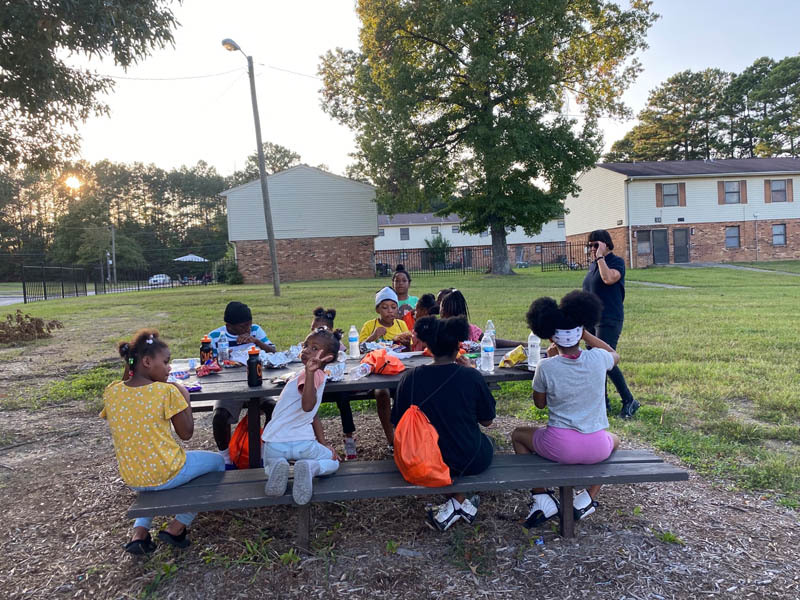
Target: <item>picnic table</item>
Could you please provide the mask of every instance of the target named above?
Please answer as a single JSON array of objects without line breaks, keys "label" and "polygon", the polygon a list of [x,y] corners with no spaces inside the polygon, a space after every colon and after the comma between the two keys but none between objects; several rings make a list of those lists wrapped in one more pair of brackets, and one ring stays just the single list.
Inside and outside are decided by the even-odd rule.
[{"label": "picnic table", "polygon": [[[203,390],[190,393],[190,402],[193,408],[211,409],[214,400],[229,399],[245,400],[248,412],[248,439],[250,468],[260,467],[260,407],[263,399],[277,397],[283,389],[283,384],[272,383],[272,379],[304,368],[301,362],[293,362],[283,369],[263,369],[263,385],[259,387],[248,387],[246,368],[226,368],[221,372],[198,378],[194,375],[181,383],[188,386],[200,384]],[[343,391],[348,397],[356,393],[377,389],[396,390],[403,373],[395,375],[371,375],[355,380],[348,380],[349,373],[359,365],[359,360],[347,358],[345,379],[337,382],[330,381],[326,383],[323,401],[333,401],[328,395]],[[494,384],[512,381],[531,380],[534,374],[524,363],[512,368],[497,368],[504,353],[495,352],[495,370],[491,373],[482,372],[487,383]],[[411,356],[403,359],[406,370],[432,363],[433,358],[422,356]]]}]

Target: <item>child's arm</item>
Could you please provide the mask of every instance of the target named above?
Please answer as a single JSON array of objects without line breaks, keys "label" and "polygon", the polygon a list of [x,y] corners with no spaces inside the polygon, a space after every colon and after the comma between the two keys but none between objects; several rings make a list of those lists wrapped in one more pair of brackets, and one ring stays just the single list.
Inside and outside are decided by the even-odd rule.
[{"label": "child's arm", "polygon": [[191,439],[193,435],[194,424],[190,401],[190,397],[189,393],[183,385],[177,382],[171,383],[178,389],[186,401],[187,407],[182,411],[172,417],[171,421],[177,435],[184,441]]},{"label": "child's arm", "polygon": [[305,412],[310,412],[316,407],[316,386],[314,380],[315,372],[321,369],[326,364],[335,358],[329,354],[322,357],[322,350],[319,350],[316,354],[308,359],[305,366],[305,381],[302,392],[301,401],[301,406]]},{"label": "child's arm", "polygon": [[327,443],[325,436],[323,427],[317,415],[315,415],[313,420],[312,425],[317,442],[331,450],[332,454],[332,459],[335,460],[340,461],[338,454],[333,446]]},{"label": "child's arm", "polygon": [[534,405],[539,409],[543,409],[547,406],[546,397],[546,392],[541,392],[533,391],[533,395]]},{"label": "child's arm", "polygon": [[620,356],[612,347],[602,340],[590,333],[584,328],[582,338],[587,345],[593,348],[599,348],[608,351],[612,356],[614,365],[618,364],[620,360]]}]

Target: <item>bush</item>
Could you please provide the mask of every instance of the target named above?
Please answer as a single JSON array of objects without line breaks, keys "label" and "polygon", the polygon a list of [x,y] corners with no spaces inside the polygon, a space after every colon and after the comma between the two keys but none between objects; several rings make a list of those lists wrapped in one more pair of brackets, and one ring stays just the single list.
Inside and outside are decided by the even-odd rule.
[{"label": "bush", "polygon": [[236,285],[240,285],[244,283],[243,277],[235,263],[230,263],[225,269],[225,282],[229,284]]},{"label": "bush", "polygon": [[57,320],[46,321],[37,317],[33,317],[29,314],[24,314],[18,309],[15,314],[10,314],[6,315],[5,322],[0,322],[0,343],[14,343],[52,337],[51,332],[55,329],[59,329],[63,328],[63,324]]}]

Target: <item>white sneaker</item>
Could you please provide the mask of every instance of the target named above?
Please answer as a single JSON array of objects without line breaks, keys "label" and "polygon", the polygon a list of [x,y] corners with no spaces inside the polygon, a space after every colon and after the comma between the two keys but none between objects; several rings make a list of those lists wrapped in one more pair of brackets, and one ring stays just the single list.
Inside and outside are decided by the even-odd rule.
[{"label": "white sneaker", "polygon": [[559,512],[559,503],[555,496],[553,491],[549,490],[544,493],[531,494],[531,500],[529,504],[530,510],[524,524],[525,528],[529,529],[540,526]]},{"label": "white sneaker", "polygon": [[355,439],[352,437],[344,437],[345,460],[349,461],[357,459],[357,449]]},{"label": "white sneaker", "polygon": [[276,461],[270,465],[268,473],[268,479],[265,486],[265,495],[270,496],[281,496],[286,492],[289,475],[289,463],[284,459]]},{"label": "white sneaker", "polygon": [[457,510],[460,515],[468,524],[472,524],[476,517],[478,508],[480,501],[479,496],[475,495],[461,503],[459,508]]},{"label": "white sneaker", "polygon": [[292,492],[294,502],[298,505],[304,505],[309,503],[313,494],[313,478],[315,474],[310,460],[297,460],[294,466],[294,474]]},{"label": "white sneaker", "polygon": [[573,503],[574,511],[574,520],[578,521],[583,519],[594,513],[598,503],[592,499],[588,492],[585,490],[574,497]]},{"label": "white sneaker", "polygon": [[449,499],[443,504],[432,508],[427,511],[426,523],[434,530],[445,531],[462,516],[455,506],[453,499]]}]

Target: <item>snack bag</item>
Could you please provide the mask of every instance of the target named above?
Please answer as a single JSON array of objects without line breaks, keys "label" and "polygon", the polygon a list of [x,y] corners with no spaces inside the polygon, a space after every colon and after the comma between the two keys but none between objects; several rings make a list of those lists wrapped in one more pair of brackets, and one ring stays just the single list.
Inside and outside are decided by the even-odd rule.
[{"label": "snack bag", "polygon": [[527,355],[525,350],[521,344],[505,354],[499,365],[500,368],[509,368],[527,360]]}]

